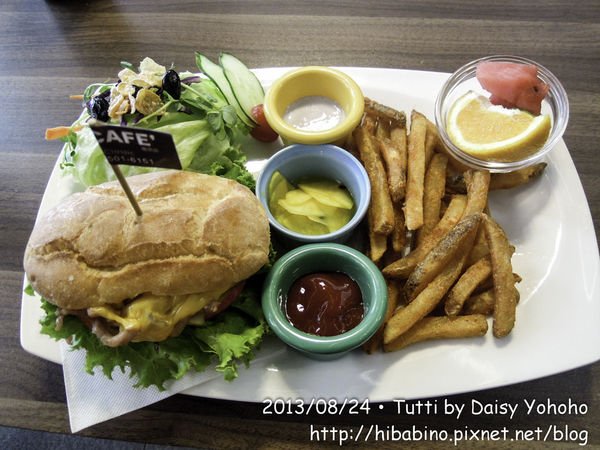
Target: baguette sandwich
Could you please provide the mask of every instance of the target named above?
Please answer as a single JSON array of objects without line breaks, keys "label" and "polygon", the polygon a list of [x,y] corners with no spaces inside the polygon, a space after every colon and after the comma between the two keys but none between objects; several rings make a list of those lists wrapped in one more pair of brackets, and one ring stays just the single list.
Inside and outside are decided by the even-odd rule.
[{"label": "baguette sandwich", "polygon": [[[47,315],[43,324],[45,332],[56,338],[67,338],[78,344],[89,340],[88,356],[92,357],[91,366],[99,361],[108,376],[114,366],[131,366],[142,386],[153,384],[162,387],[163,381],[183,375],[175,342],[179,342],[185,350],[184,360],[193,354],[189,368],[202,370],[208,361],[200,352],[221,356],[223,346],[232,345],[226,368],[222,359],[218,362],[228,378],[235,376],[235,357],[245,361],[266,330],[256,298],[249,300],[243,294],[245,281],[256,273],[268,262],[270,245],[268,220],[260,203],[250,190],[234,181],[214,176],[178,171],[164,171],[129,177],[128,182],[143,212],[141,218],[136,215],[119,184],[111,182],[91,187],[83,192],[73,194],[38,220],[26,248],[24,266],[29,283],[44,300]],[[173,363],[157,383],[134,364],[140,353],[152,350]],[[63,328],[74,320],[78,321],[77,332]],[[89,354],[99,348],[107,354],[100,357]],[[228,335],[237,334],[248,337],[242,342]],[[96,338],[80,336],[87,332]]]}]

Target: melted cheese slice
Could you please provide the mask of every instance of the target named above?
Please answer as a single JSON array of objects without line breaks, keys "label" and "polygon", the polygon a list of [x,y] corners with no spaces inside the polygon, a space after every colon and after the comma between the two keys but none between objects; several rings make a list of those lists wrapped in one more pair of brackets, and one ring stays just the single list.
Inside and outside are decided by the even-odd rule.
[{"label": "melted cheese slice", "polygon": [[181,321],[197,314],[207,305],[221,296],[225,292],[220,290],[199,294],[172,296],[164,296],[149,294],[142,294],[122,309],[106,306],[88,308],[87,312],[92,317],[102,317],[118,324],[121,331],[131,331],[135,332],[134,342],[147,341],[159,342],[171,336],[177,324]]}]

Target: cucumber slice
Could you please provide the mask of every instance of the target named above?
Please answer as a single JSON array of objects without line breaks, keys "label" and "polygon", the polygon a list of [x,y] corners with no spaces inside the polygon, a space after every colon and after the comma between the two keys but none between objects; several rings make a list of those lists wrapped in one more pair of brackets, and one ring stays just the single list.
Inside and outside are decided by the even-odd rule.
[{"label": "cucumber slice", "polygon": [[226,53],[221,53],[219,61],[228,82],[235,97],[242,109],[250,119],[254,121],[252,114],[252,107],[264,103],[264,90],[260,82],[253,72],[248,69],[246,65],[233,55]]},{"label": "cucumber slice", "polygon": [[241,107],[236,98],[225,75],[222,67],[214,63],[206,56],[196,52],[196,63],[200,70],[214,82],[230,105],[234,108],[239,119],[250,128],[254,128],[256,125],[254,121],[249,118]]}]

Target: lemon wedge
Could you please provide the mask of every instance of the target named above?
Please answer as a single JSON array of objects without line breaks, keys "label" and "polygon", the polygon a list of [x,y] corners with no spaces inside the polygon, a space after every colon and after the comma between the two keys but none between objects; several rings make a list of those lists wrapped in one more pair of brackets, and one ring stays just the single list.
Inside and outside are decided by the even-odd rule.
[{"label": "lemon wedge", "polygon": [[541,115],[535,116],[523,110],[506,108],[501,106],[491,104],[487,98],[474,92],[470,91],[458,99],[452,107],[448,115],[447,130],[450,140],[463,151],[481,159],[508,162],[521,160],[533,154],[543,146],[547,139],[551,129],[551,118],[547,115]]}]

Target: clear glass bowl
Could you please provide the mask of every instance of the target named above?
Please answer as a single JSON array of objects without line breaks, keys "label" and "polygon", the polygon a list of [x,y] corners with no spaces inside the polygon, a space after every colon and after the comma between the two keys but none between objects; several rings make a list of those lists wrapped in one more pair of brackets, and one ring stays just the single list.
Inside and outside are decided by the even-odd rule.
[{"label": "clear glass bowl", "polygon": [[[569,117],[569,105],[566,92],[558,79],[547,69],[534,61],[516,56],[496,55],[477,59],[463,66],[450,76],[438,94],[435,105],[435,120],[441,140],[452,156],[465,165],[477,169],[484,169],[493,172],[508,172],[529,166],[541,160],[561,139],[566,128]],[[485,91],[476,78],[476,68],[479,62],[496,61],[532,64],[538,67],[538,78],[549,86],[549,91],[542,103],[541,114],[547,114],[551,117],[552,127],[549,135],[544,145],[535,153],[523,159],[507,162],[481,159],[463,151],[451,141],[446,130],[446,123],[448,114],[452,106],[458,99],[469,91],[474,91],[487,97],[491,95]]]}]

